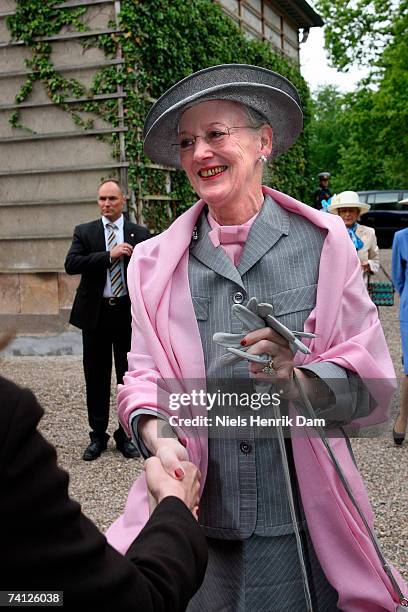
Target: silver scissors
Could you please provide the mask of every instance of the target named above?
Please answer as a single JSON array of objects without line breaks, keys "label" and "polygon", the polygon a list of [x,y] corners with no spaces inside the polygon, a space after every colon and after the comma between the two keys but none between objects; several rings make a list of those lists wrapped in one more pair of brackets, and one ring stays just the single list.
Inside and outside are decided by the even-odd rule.
[{"label": "silver scissors", "polygon": [[221,359],[224,364],[231,364],[242,359],[264,364],[270,361],[270,356],[265,354],[261,355],[254,355],[246,353],[249,347],[246,348],[241,346],[241,340],[251,331],[263,328],[266,326],[270,327],[288,341],[290,347],[293,352],[299,350],[305,354],[310,354],[310,349],[298,338],[316,338],[315,334],[308,332],[292,331],[273,316],[273,305],[266,303],[258,303],[257,298],[251,298],[248,302],[246,306],[239,304],[234,304],[232,308],[233,314],[239,318],[243,326],[243,332],[240,334],[235,334],[218,332],[213,335],[213,341],[227,349],[228,353],[224,354]]}]

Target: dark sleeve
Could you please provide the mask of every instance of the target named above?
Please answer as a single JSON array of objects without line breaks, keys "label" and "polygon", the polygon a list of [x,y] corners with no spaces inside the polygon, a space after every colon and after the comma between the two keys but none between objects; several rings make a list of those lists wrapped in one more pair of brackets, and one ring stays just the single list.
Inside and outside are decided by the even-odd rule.
[{"label": "dark sleeve", "polygon": [[142,568],[146,578],[146,585],[155,601],[155,610],[185,610],[190,599],[201,585],[207,565],[207,546],[205,538],[201,529],[183,502],[175,497],[166,497],[157,507],[144,528],[126,553],[126,557],[130,559],[137,567]]},{"label": "dark sleeve", "polygon": [[96,271],[107,270],[110,266],[110,258],[109,251],[106,250],[98,252],[93,252],[81,226],[77,226],[74,231],[73,241],[65,260],[65,269],[67,273],[72,275],[92,273]]},{"label": "dark sleeve", "polygon": [[[56,451],[35,428],[43,413],[32,393],[0,379],[0,581],[0,590],[64,590],[64,608],[75,609],[88,603],[91,609],[126,611],[134,610],[169,612],[185,609],[186,598],[192,596],[202,580],[206,563],[206,547],[200,528],[179,500],[163,500],[164,508],[158,507],[152,519],[153,527],[146,526],[141,540],[136,539],[131,548],[131,562],[108,545],[106,539],[81,511],[79,504],[68,496],[68,475],[56,465]],[[163,537],[165,551],[161,550],[159,540]],[[168,507],[172,514],[168,522]]]},{"label": "dark sleeve", "polygon": [[319,209],[321,208],[320,199],[320,189],[319,189],[315,191],[313,195],[313,206],[315,209]]}]

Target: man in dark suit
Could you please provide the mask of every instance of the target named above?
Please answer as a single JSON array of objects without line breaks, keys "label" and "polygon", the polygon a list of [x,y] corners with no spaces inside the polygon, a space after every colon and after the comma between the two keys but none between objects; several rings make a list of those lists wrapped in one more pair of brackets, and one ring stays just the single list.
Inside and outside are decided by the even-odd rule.
[{"label": "man in dark suit", "polygon": [[180,612],[185,610],[189,600],[201,585],[207,564],[207,547],[204,536],[192,514],[198,502],[200,473],[190,462],[183,463],[184,477],[181,481],[168,476],[156,457],[146,461],[146,478],[149,489],[158,503],[149,520],[124,557],[111,547],[96,527],[81,511],[80,505],[68,496],[68,474],[57,466],[55,448],[48,443],[36,428],[43,411],[30,391],[0,377],[0,591],[63,591],[64,609],[75,610],[81,609],[126,612]]},{"label": "man in dark suit", "polygon": [[[85,461],[95,460],[106,448],[109,437],[106,433],[109,417],[112,359],[112,346],[114,354],[116,376],[118,384],[122,383],[127,367],[127,356],[131,342],[131,312],[126,280],[126,271],[134,245],[151,237],[147,229],[125,220],[122,213],[125,202],[125,197],[117,180],[109,179],[101,184],[98,190],[98,205],[103,218],[75,227],[73,241],[66,258],[65,269],[68,274],[81,274],[81,280],[77,290],[69,322],[83,330],[83,362],[86,385],[87,407],[91,441],[82,456]],[[119,424],[114,434],[117,449],[127,458],[140,456],[137,450]]]},{"label": "man in dark suit", "polygon": [[322,172],[318,174],[319,188],[314,192],[313,199],[313,207],[318,210],[324,209],[323,201],[325,203],[333,196],[329,188],[330,172]]}]

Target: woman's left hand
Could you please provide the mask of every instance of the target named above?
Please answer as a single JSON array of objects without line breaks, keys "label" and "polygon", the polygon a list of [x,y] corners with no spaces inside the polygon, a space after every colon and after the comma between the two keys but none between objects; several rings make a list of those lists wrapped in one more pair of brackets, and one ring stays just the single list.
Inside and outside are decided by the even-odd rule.
[{"label": "woman's left hand", "polygon": [[[258,355],[265,354],[270,355],[272,361],[273,375],[274,378],[292,380],[294,368],[294,355],[286,339],[269,327],[265,327],[248,333],[240,343],[244,346],[249,347],[247,353]],[[255,378],[264,378],[268,375],[263,371],[266,365],[253,362],[249,362],[249,369]]]},{"label": "woman's left hand", "polygon": [[249,370],[255,379],[265,382],[271,381],[273,383],[279,381],[281,398],[287,400],[299,400],[299,392],[297,386],[293,384],[294,374],[295,373],[302,386],[305,393],[315,401],[321,402],[323,397],[325,405],[329,402],[329,397],[321,393],[321,387],[317,387],[318,392],[320,389],[320,395],[316,397],[316,387],[314,384],[316,377],[312,373],[299,368],[295,368],[294,363],[294,354],[287,340],[269,327],[265,327],[249,333],[244,338],[245,346],[249,347],[247,352],[256,355],[270,355],[272,362],[271,366],[273,371],[269,374],[264,372],[265,364],[253,362],[249,362]]}]

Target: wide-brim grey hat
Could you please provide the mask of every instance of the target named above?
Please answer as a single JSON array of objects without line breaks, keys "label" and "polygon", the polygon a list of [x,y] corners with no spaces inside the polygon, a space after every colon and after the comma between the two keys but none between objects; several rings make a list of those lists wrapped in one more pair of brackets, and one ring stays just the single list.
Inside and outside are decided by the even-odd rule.
[{"label": "wide-brim grey hat", "polygon": [[243,64],[223,64],[204,69],[194,73],[175,84],[159,98],[148,113],[144,126],[144,150],[147,156],[155,162],[172,167],[180,167],[179,147],[173,145],[178,142],[178,127],[181,116],[186,109],[200,102],[218,99],[239,102],[260,113],[271,126],[273,131],[273,144],[272,155],[276,156],[286,151],[296,140],[303,127],[303,115],[299,96],[296,89],[289,80],[277,73],[261,67]]}]

